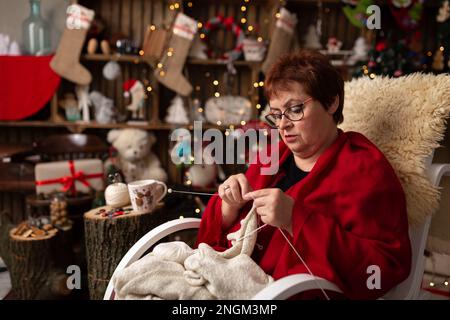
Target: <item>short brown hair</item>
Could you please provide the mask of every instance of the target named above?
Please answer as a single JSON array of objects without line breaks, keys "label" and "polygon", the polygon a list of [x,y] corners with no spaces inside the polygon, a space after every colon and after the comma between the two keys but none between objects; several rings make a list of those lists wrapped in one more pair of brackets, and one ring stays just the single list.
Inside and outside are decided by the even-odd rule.
[{"label": "short brown hair", "polygon": [[277,95],[278,91],[288,91],[292,82],[302,85],[307,94],[319,102],[328,110],[337,95],[339,98],[339,104],[337,109],[333,116],[335,123],[338,124],[343,121],[344,87],[344,80],[340,74],[330,63],[327,57],[317,51],[304,49],[297,52],[283,55],[277,61],[270,69],[266,77],[265,84],[265,94],[268,100]]}]

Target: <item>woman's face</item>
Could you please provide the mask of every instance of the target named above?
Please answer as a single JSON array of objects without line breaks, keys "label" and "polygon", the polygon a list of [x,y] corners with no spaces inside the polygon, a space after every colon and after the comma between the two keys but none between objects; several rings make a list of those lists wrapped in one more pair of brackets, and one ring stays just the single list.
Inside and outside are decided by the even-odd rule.
[{"label": "woman's face", "polygon": [[313,99],[305,93],[303,86],[297,83],[292,83],[289,91],[280,91],[270,101],[270,107],[271,113],[277,113],[284,112],[287,108],[306,102],[303,107],[304,117],[299,121],[290,121],[283,115],[278,129],[282,139],[295,156],[306,159],[311,157],[322,151],[329,141],[331,136],[336,133],[337,127],[332,115],[336,111],[338,104],[337,100],[327,111],[319,101]]}]

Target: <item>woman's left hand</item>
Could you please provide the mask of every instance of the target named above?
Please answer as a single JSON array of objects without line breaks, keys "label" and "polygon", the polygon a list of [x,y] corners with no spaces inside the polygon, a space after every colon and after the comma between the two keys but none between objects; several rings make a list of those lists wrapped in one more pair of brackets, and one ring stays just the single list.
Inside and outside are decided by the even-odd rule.
[{"label": "woman's left hand", "polygon": [[292,212],[294,204],[294,199],[287,195],[279,188],[267,188],[250,192],[244,195],[245,200],[253,200],[256,208],[256,213],[260,216],[263,222],[275,227],[280,227],[286,230],[292,235]]}]

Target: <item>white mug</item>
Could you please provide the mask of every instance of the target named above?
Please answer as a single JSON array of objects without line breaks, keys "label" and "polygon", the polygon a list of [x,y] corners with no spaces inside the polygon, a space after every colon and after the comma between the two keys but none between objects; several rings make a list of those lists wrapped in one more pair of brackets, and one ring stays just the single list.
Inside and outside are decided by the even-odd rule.
[{"label": "white mug", "polygon": [[[133,211],[141,213],[145,213],[153,211],[157,204],[167,193],[167,188],[166,184],[157,180],[150,179],[144,180],[134,181],[128,184],[128,189],[133,210]],[[162,192],[158,190],[160,185],[162,188]]]}]

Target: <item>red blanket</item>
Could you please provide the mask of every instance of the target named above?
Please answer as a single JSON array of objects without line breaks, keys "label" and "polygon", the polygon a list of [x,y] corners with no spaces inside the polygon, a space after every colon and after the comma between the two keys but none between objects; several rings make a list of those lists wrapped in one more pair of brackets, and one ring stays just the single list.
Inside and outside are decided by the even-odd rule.
[{"label": "red blanket", "polygon": [[53,56],[0,56],[0,120],[21,120],[36,113],[44,107],[50,100],[55,93],[60,83],[60,77],[50,68],[49,63]]},{"label": "red blanket", "polygon": [[[320,157],[308,176],[285,192],[295,200],[292,216],[293,235],[290,239],[314,275],[330,280],[340,288],[346,297],[353,299],[374,299],[383,295],[393,287],[403,281],[409,275],[411,264],[411,251],[409,238],[405,196],[400,183],[391,165],[378,148],[362,135],[354,132],[340,132],[338,138]],[[277,279],[291,274],[309,273],[276,227],[267,226],[258,233],[258,243],[252,256],[265,272]],[[231,245],[225,235],[239,229],[239,222],[247,213],[251,206],[250,202],[242,209],[239,220],[228,230],[222,231],[221,199],[217,196],[213,196],[204,212],[198,236],[197,243],[204,242],[210,244],[217,250],[223,250]],[[282,171],[272,176],[264,176],[260,174],[261,164],[254,164],[247,170],[246,175],[254,190],[273,186],[284,176]],[[374,272],[371,266],[379,266],[381,288],[369,289],[366,282]],[[284,162],[291,152],[282,141],[279,146],[280,154],[279,166],[281,169]],[[319,291],[302,294],[302,298],[323,297]]]}]

